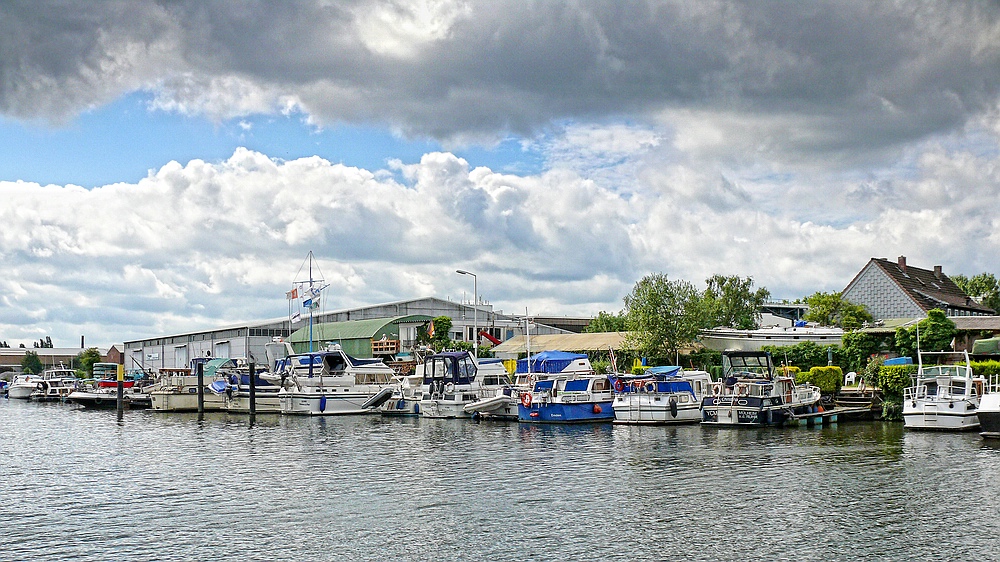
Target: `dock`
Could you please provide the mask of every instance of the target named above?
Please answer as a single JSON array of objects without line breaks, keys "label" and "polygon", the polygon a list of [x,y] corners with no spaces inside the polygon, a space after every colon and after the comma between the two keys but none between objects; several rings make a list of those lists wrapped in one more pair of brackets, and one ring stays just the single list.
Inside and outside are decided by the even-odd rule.
[{"label": "dock", "polygon": [[866,406],[839,406],[826,410],[816,412],[800,414],[790,414],[786,425],[810,426],[821,425],[828,425],[833,423],[837,423],[846,416],[855,414],[860,415],[868,415],[871,411],[871,405]]}]

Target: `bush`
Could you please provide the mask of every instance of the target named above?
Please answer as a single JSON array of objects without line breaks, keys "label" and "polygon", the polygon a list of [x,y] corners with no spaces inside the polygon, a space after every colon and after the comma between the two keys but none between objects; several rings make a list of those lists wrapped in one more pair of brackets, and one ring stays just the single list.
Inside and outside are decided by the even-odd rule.
[{"label": "bush", "polygon": [[903,419],[902,412],[902,407],[901,403],[893,401],[883,401],[882,419],[888,421],[899,421]]},{"label": "bush", "polygon": [[989,380],[1000,379],[1000,361],[992,360],[987,361],[982,361],[972,362],[971,364],[974,376],[981,376]]},{"label": "bush", "polygon": [[801,372],[797,374],[795,379],[796,383],[809,383],[819,387],[822,393],[827,394],[834,394],[838,392],[842,385],[843,379],[843,372],[841,368],[836,366],[816,366],[811,368],[808,372]]},{"label": "bush", "polygon": [[723,366],[713,365],[708,368],[707,370],[710,374],[713,380],[717,381],[722,379],[724,373]]},{"label": "bush", "polygon": [[882,391],[886,401],[901,402],[904,389],[912,385],[912,381],[911,377],[916,374],[918,369],[917,365],[898,365],[888,366],[882,365],[878,372],[876,384]]},{"label": "bush", "polygon": [[842,352],[839,346],[831,345],[822,346],[808,341],[792,346],[763,346],[761,350],[770,352],[776,365],[784,364],[797,366],[801,369],[808,369],[815,366],[827,366],[828,362],[829,351],[832,350],[833,365],[840,365],[842,361]]}]

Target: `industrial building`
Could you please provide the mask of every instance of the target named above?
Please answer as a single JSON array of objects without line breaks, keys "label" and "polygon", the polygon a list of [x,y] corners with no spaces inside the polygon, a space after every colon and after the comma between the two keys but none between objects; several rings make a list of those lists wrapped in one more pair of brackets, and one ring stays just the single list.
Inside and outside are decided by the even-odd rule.
[{"label": "industrial building", "polygon": [[[497,311],[489,304],[458,303],[433,296],[342,310],[316,312],[313,317],[314,341],[321,345],[326,342],[351,340],[350,349],[360,357],[370,357],[375,353],[371,342],[397,337],[400,351],[406,351],[415,343],[418,327],[435,317],[448,316],[453,322],[449,337],[457,341],[473,341],[477,327],[481,343],[497,344],[524,333],[524,318]],[[259,362],[266,361],[265,346],[277,338],[287,339],[300,348],[303,341],[302,328],[308,328],[308,317],[293,324],[288,317],[228,326],[214,329],[129,341],[125,342],[125,368],[141,368],[145,370],[187,367],[192,359],[205,356],[243,358]],[[542,323],[536,319],[531,326],[532,335],[569,333],[573,330]],[[559,323],[573,329],[581,323],[581,319],[559,319]],[[372,320],[383,321],[364,324],[347,324],[351,322]]]}]

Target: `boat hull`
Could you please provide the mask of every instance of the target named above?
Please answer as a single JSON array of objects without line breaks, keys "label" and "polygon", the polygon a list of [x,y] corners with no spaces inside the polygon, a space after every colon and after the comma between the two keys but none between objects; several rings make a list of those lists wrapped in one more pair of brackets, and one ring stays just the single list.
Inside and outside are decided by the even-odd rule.
[{"label": "boat hull", "polygon": [[526,407],[522,404],[518,405],[518,421],[526,423],[581,423],[610,422],[614,420],[614,412],[611,400],[599,402],[565,403],[553,402],[542,404],[532,404]]},{"label": "boat hull", "polygon": [[613,403],[614,417],[614,424],[684,424],[697,423],[702,420],[702,416],[700,403],[692,401],[686,397],[681,401],[674,395],[643,394],[645,395],[618,395]]},{"label": "boat hull", "polygon": [[[189,392],[175,392],[153,391],[149,393],[150,407],[155,411],[168,411],[173,412],[198,411],[198,397],[196,388],[191,388]],[[218,396],[206,389],[203,395],[203,411],[225,411],[225,397]]]},{"label": "boat hull", "polygon": [[993,391],[987,394],[981,399],[980,405],[977,411],[977,416],[980,423],[980,429],[982,437],[1000,439],[1000,392]]},{"label": "boat hull", "polygon": [[372,413],[372,410],[363,408],[364,403],[373,396],[373,393],[346,393],[337,395],[324,393],[287,393],[283,392],[278,394],[281,414],[298,415],[351,415]]},{"label": "boat hull", "polygon": [[[725,396],[721,397],[706,397],[703,402],[701,423],[709,425],[730,426],[757,426],[782,425],[788,418],[787,410],[782,406],[777,398],[771,397],[737,396]],[[810,406],[800,406],[802,413],[806,413]]]},{"label": "boat hull", "polygon": [[7,397],[13,399],[21,399],[25,400],[29,399],[32,393],[37,389],[37,385],[33,384],[29,385],[25,385],[11,384],[7,390]]},{"label": "boat hull", "polygon": [[904,402],[903,411],[904,427],[908,429],[938,431],[969,431],[979,429],[981,425],[976,406],[970,402],[965,400],[944,402],[928,402],[917,400]]}]

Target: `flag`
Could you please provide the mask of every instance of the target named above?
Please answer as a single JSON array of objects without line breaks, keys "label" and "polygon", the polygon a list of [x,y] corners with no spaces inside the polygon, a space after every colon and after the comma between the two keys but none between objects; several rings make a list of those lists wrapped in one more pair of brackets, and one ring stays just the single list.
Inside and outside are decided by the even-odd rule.
[{"label": "flag", "polygon": [[320,304],[320,299],[319,297],[315,297],[310,300],[310,304],[309,306],[310,310],[313,310],[319,308]]},{"label": "flag", "polygon": [[297,323],[301,321],[301,313],[297,312],[292,315],[291,320],[292,324]]},{"label": "flag", "polygon": [[427,330],[427,334],[429,338],[433,338],[434,334],[434,325],[433,321],[431,321],[428,326]]},{"label": "flag", "polygon": [[311,298],[309,299],[303,300],[302,305],[305,308],[310,308],[312,307],[313,299]]},{"label": "flag", "polygon": [[298,298],[298,288],[294,288],[290,291],[286,292],[286,297],[288,300],[292,300]]},{"label": "flag", "polygon": [[310,287],[307,292],[311,298],[315,298],[320,296],[321,292],[321,288],[314,287]]}]

